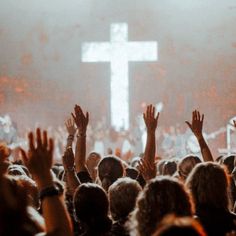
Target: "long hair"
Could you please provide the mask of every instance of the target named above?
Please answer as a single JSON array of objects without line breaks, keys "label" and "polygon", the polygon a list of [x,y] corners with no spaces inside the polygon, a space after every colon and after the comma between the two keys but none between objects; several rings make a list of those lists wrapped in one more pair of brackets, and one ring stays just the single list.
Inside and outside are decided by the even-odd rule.
[{"label": "long hair", "polygon": [[228,194],[229,180],[226,171],[223,167],[216,163],[211,162],[202,163],[197,165],[193,170],[189,176],[186,183],[191,191],[195,204],[196,210],[202,207],[208,207],[227,210],[229,206],[230,202]]},{"label": "long hair", "polygon": [[157,177],[149,182],[145,187],[143,191],[140,195],[138,199],[136,209],[133,213],[130,223],[131,235],[138,235],[142,236],[151,235],[155,230],[157,226],[162,220],[165,216],[169,214],[173,214],[177,216],[192,216],[193,212],[193,207],[190,195],[186,191],[184,185],[178,182],[174,178],[168,177]]}]

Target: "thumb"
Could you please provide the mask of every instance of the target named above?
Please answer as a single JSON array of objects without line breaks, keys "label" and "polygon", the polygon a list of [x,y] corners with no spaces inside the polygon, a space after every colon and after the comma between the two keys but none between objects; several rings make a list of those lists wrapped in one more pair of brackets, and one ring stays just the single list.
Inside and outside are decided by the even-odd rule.
[{"label": "thumb", "polygon": [[185,122],[192,131],[192,125],[187,121],[185,121]]}]

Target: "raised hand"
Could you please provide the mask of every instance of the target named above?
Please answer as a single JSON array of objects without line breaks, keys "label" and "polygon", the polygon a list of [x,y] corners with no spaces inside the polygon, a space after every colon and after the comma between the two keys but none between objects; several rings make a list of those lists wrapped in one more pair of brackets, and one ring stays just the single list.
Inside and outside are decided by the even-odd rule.
[{"label": "raised hand", "polygon": [[68,118],[65,122],[65,124],[67,131],[69,135],[73,135],[74,136],[76,132],[76,129],[74,123],[74,119],[70,118]]},{"label": "raised hand", "polygon": [[192,121],[191,125],[188,121],[185,122],[189,127],[190,128],[197,139],[200,147],[201,149],[202,156],[204,161],[213,161],[213,157],[211,153],[210,149],[207,144],[204,138],[202,130],[203,128],[204,114],[200,115],[200,112],[196,110],[192,112]]},{"label": "raised hand", "polygon": [[196,138],[201,139],[203,136],[202,130],[203,128],[204,114],[200,115],[200,112],[196,110],[192,112],[192,123],[191,123],[187,121],[185,121],[185,122],[191,130],[196,137]]},{"label": "raised hand", "polygon": [[157,127],[159,115],[159,111],[155,117],[155,107],[152,105],[148,105],[145,113],[143,113],[143,116],[146,127],[148,132],[151,131],[155,131]]},{"label": "raised hand", "polygon": [[40,130],[39,127],[36,131],[36,144],[34,135],[31,131],[28,136],[29,144],[29,148],[28,155],[22,148],[21,151],[23,161],[25,165],[29,170],[35,180],[40,182],[43,181],[43,182],[49,180],[51,181],[51,177],[50,170],[52,166],[53,158],[53,152],[54,146],[52,138],[48,139],[46,130],[45,132],[44,130],[42,135]]},{"label": "raised hand", "polygon": [[80,106],[76,105],[75,104],[74,111],[75,114],[71,113],[72,116],[77,127],[79,131],[79,135],[85,135],[87,128],[87,127],[89,120],[89,114],[90,113],[86,112],[86,116],[83,112]]},{"label": "raised hand", "polygon": [[140,173],[145,180],[146,181],[150,180],[151,179],[156,177],[157,172],[156,167],[156,163],[152,163],[152,164],[147,161],[143,159],[142,158],[139,162],[139,163],[138,167],[137,167]]}]

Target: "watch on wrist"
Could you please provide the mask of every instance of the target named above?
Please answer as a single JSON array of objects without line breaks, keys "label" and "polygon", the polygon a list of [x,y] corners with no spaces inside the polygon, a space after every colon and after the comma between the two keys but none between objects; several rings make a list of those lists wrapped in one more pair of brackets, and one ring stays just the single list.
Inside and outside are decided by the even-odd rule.
[{"label": "watch on wrist", "polygon": [[49,197],[56,196],[60,195],[60,191],[58,187],[56,185],[52,185],[52,186],[47,187],[41,190],[39,194],[39,197],[41,201],[46,197]]}]

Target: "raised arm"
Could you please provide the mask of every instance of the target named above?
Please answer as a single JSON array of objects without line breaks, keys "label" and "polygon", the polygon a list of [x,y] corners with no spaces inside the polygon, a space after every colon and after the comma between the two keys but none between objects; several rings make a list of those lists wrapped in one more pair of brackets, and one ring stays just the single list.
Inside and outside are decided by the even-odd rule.
[{"label": "raised arm", "polygon": [[85,166],[86,154],[86,135],[87,127],[89,120],[89,115],[87,111],[85,116],[80,106],[76,105],[75,104],[74,111],[75,114],[72,113],[72,118],[73,116],[76,125],[78,129],[78,133],[77,137],[75,155],[75,164],[76,172],[87,171],[86,164]]},{"label": "raised arm", "polygon": [[74,156],[73,151],[71,146],[69,146],[65,151],[65,152],[62,158],[64,168],[66,177],[66,182],[70,195],[73,196],[76,189],[80,184],[80,182],[76,174],[74,160]]},{"label": "raised arm", "polygon": [[41,199],[42,208],[43,216],[45,220],[46,228],[46,235],[57,236],[72,235],[72,229],[70,220],[63,201],[62,197],[59,196],[59,192],[56,186],[54,185],[50,170],[52,166],[53,158],[53,140],[48,138],[45,130],[42,137],[40,129],[37,129],[36,134],[36,146],[34,136],[32,132],[28,134],[29,144],[29,150],[28,154],[23,150],[21,150],[22,156],[24,163],[29,170],[37,184],[40,193]]},{"label": "raised arm", "polygon": [[200,147],[204,162],[205,161],[213,161],[213,158],[210,150],[206,142],[202,132],[204,119],[204,114],[200,115],[200,112],[196,110],[192,112],[192,123],[191,123],[187,121],[185,122],[191,130],[197,139]]},{"label": "raised arm", "polygon": [[147,131],[147,138],[146,145],[144,153],[144,160],[149,163],[152,164],[154,164],[155,160],[156,147],[156,143],[155,132],[157,127],[159,115],[159,112],[156,116],[155,113],[155,107],[152,105],[148,105],[146,111],[143,115],[143,116]]}]

